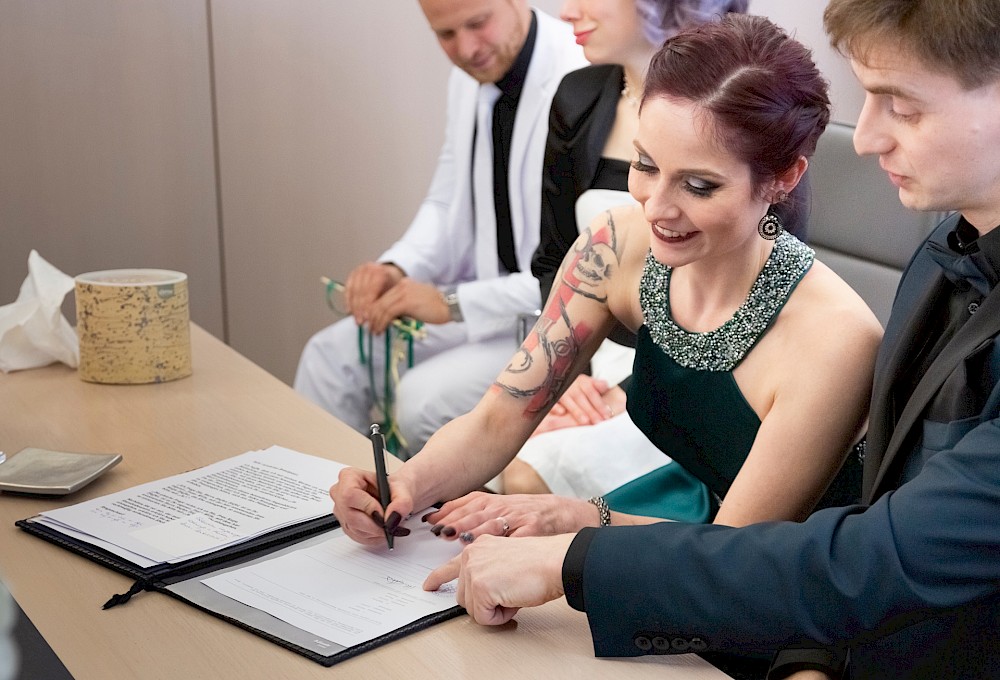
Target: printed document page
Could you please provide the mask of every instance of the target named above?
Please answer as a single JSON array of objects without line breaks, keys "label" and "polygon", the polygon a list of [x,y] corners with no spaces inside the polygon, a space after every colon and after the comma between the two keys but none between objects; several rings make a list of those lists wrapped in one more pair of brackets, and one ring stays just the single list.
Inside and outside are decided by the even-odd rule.
[{"label": "printed document page", "polygon": [[202,468],[67,507],[41,513],[41,523],[101,547],[143,566],[165,562],[175,562],[201,555],[282,527],[330,514],[333,508],[328,494],[330,485],[336,482],[342,464],[276,446],[262,451],[251,451]]},{"label": "printed document page", "polygon": [[250,566],[205,579],[201,582],[226,596],[267,613],[294,626],[331,641],[349,647],[371,640],[431,614],[456,606],[455,582],[445,584],[438,592],[425,592],[421,585],[431,571],[461,552],[461,542],[443,540],[430,532],[428,526],[419,522],[422,513],[415,513],[406,524],[413,530],[409,536],[395,538],[393,552],[383,545],[377,548],[362,546],[339,531],[322,543]]}]

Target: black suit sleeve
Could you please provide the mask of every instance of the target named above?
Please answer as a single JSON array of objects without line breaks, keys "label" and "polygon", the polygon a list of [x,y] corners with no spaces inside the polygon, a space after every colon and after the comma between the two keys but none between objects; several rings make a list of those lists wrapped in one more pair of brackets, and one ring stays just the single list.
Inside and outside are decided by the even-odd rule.
[{"label": "black suit sleeve", "polygon": [[868,505],[817,511],[804,522],[769,522],[741,528],[664,522],[645,526],[606,527],[594,533],[576,567],[564,565],[564,572],[583,571],[576,589],[583,597],[597,656],[627,656],[648,653],[636,641],[650,630],[669,638],[698,639],[708,651],[741,652],[818,645],[834,646],[873,640],[944,612],[998,597],[1000,536],[996,508],[1000,506],[1000,421],[1000,417],[975,426],[950,449],[934,454],[913,479]]},{"label": "black suit sleeve", "polygon": [[570,106],[568,106],[572,83],[564,79],[555,94],[550,111],[549,130],[544,157],[542,184],[540,227],[540,242],[532,261],[532,273],[539,280],[543,304],[547,300],[559,267],[579,234],[575,216],[575,204],[577,196],[575,185],[572,150],[571,146],[575,124],[568,118]]}]

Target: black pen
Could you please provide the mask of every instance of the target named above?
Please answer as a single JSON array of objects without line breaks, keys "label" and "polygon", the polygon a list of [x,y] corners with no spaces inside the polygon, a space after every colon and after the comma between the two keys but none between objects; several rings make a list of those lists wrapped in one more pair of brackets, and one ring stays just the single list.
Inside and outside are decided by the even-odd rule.
[{"label": "black pen", "polygon": [[[376,479],[380,502],[383,512],[383,526],[385,522],[385,510],[391,501],[384,454],[384,437],[381,433],[378,424],[372,424],[370,437],[372,441],[375,463]],[[393,534],[384,526],[387,543],[389,550],[393,550]]]}]

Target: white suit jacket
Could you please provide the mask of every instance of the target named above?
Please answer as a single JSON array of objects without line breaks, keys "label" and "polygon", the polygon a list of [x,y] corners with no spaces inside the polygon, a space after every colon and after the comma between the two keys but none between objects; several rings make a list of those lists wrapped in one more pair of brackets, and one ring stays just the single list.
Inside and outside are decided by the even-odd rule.
[{"label": "white suit jacket", "polygon": [[587,64],[569,26],[536,9],[537,33],[533,53],[516,111],[508,171],[511,217],[519,272],[501,277],[498,272],[495,234],[477,238],[474,228],[472,189],[473,140],[479,83],[456,67],[449,78],[445,139],[428,194],[404,235],[378,259],[383,262],[394,262],[414,279],[442,286],[458,284],[457,292],[469,339],[473,342],[513,332],[516,314],[534,311],[541,306],[539,284],[531,273],[531,260],[540,240],[540,209],[543,156],[548,132],[548,113],[552,97],[563,75]]}]

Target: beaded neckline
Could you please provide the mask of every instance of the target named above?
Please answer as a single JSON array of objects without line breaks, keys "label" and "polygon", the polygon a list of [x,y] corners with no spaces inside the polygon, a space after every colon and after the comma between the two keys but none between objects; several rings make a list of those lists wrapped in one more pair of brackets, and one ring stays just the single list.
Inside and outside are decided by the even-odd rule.
[{"label": "beaded neckline", "polygon": [[677,325],[671,316],[669,302],[669,287],[672,268],[659,262],[648,253],[640,286],[640,299],[645,323],[654,342],[677,363],[688,368],[706,371],[728,371],[733,369],[744,357],[771,323],[785,303],[794,288],[811,266],[814,259],[814,251],[789,233],[783,232],[776,241],[771,253],[757,277],[746,299],[729,320],[714,330],[702,333],[686,331]]}]

